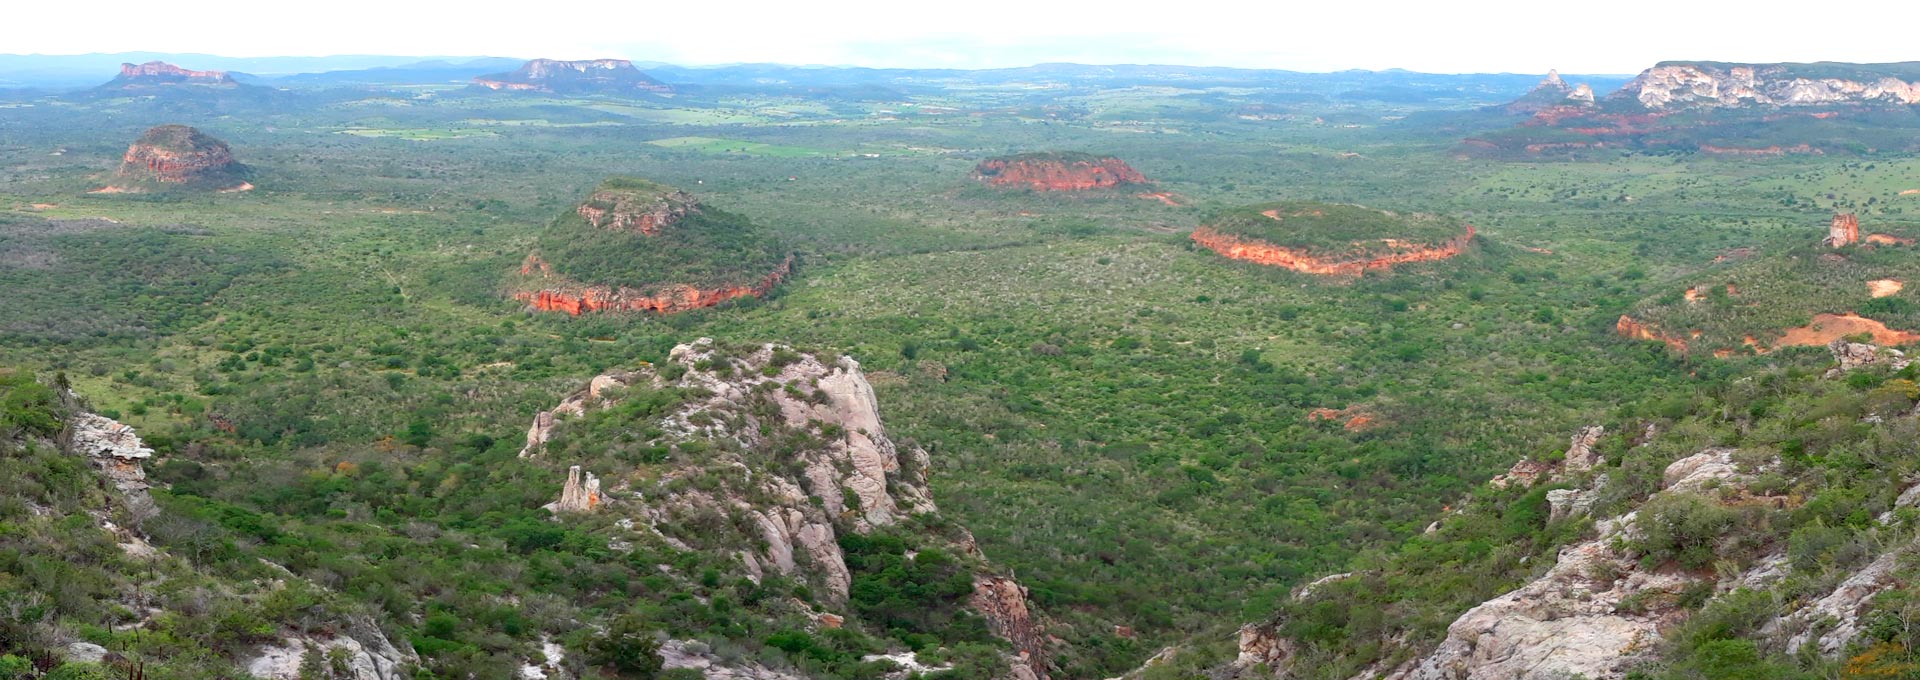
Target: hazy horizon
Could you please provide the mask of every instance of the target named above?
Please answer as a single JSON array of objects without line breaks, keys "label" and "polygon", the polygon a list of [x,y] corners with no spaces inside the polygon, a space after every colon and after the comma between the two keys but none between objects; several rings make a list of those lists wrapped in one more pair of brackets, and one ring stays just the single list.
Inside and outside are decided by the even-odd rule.
[{"label": "hazy horizon", "polygon": [[1577,8],[1498,0],[1465,9],[1410,2],[1365,0],[1336,6],[1252,7],[1216,0],[1184,3],[1177,10],[1141,3],[1110,3],[1094,9],[992,0],[936,10],[868,0],[821,3],[741,2],[716,10],[712,4],[637,6],[593,0],[568,4],[565,10],[488,12],[467,3],[401,3],[341,0],[320,13],[218,0],[175,2],[170,12],[154,13],[148,3],[108,0],[87,5],[47,5],[16,8],[0,36],[10,55],[70,56],[135,52],[198,54],[231,58],[441,55],[576,59],[605,57],[696,66],[754,63],[883,68],[1002,68],[1061,62],[1107,65],[1147,64],[1324,72],[1399,69],[1430,73],[1528,73],[1633,74],[1659,61],[1695,59],[1742,62],[1893,62],[1920,59],[1905,47],[1904,29],[1920,10],[1850,0],[1828,3],[1823,14],[1876,18],[1848,28],[1846,41],[1809,40],[1805,25],[1764,13],[1730,13],[1713,6],[1626,0],[1597,15]]}]

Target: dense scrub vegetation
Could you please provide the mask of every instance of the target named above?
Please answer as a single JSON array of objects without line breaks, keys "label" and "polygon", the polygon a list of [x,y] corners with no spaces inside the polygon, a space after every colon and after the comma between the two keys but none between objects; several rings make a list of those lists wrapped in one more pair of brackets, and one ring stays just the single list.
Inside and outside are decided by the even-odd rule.
[{"label": "dense scrub vegetation", "polygon": [[1330,204],[1312,201],[1285,201],[1261,204],[1222,211],[1204,220],[1206,226],[1222,233],[1266,242],[1277,246],[1304,251],[1319,256],[1368,256],[1398,251],[1394,244],[1436,246],[1463,236],[1467,229],[1465,222],[1436,215],[1419,213],[1401,214],[1354,205]]}]

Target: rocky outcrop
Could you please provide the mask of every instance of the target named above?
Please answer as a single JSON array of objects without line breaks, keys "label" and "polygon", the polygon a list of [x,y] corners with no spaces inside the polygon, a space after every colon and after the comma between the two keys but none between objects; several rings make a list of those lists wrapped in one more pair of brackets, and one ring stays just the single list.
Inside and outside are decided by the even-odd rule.
[{"label": "rocky outcrop", "polygon": [[245,168],[238,164],[227,144],[191,127],[180,125],[162,125],[150,129],[129,146],[108,190],[112,192],[136,192],[169,186],[187,186],[216,190],[233,190],[247,185],[241,175]]},{"label": "rocky outcrop", "polygon": [[577,213],[595,227],[613,230],[633,231],[648,235],[658,234],[661,229],[700,209],[699,205],[692,195],[684,191],[672,190],[659,193],[642,193],[614,190],[601,190],[595,192],[576,209]]},{"label": "rocky outcrop", "polygon": [[1586,108],[1594,103],[1593,90],[1583,83],[1576,88],[1563,80],[1556,70],[1550,70],[1546,77],[1527,94],[1501,107],[1508,113],[1560,115],[1556,110],[1566,108]]},{"label": "rocky outcrop", "polygon": [[[1710,577],[1691,571],[1645,567],[1628,546],[1639,515],[1632,513],[1598,522],[1596,538],[1562,549],[1554,566],[1535,581],[1471,609],[1449,626],[1447,638],[1433,651],[1409,667],[1387,675],[1394,680],[1515,680],[1550,677],[1620,678],[1660,641],[1663,630],[1685,617],[1678,596]],[[1741,486],[1750,478],[1732,463],[1732,449],[1710,449],[1672,463],[1664,472],[1665,494],[1696,493],[1710,486]],[[1745,581],[1748,573],[1734,578]]]},{"label": "rocky outcrop", "polygon": [[545,507],[550,511],[556,513],[577,513],[590,512],[598,508],[602,501],[600,480],[590,472],[584,473],[579,465],[571,466],[559,500]]},{"label": "rocky outcrop", "polygon": [[1525,458],[1515,463],[1508,471],[1489,480],[1488,485],[1497,488],[1506,488],[1510,486],[1529,487],[1543,479],[1552,482],[1563,481],[1568,473],[1576,474],[1586,472],[1603,463],[1604,459],[1593,449],[1605,430],[1604,426],[1595,425],[1581,428],[1572,437],[1561,461],[1547,461]]},{"label": "rocky outcrop", "polygon": [[232,87],[239,85],[228,73],[221,71],[200,71],[187,69],[161,61],[152,61],[141,64],[123,63],[118,76],[102,87],[118,89],[132,89],[186,85]]},{"label": "rocky outcrop", "polygon": [[148,492],[149,486],[141,463],[154,454],[154,450],[146,446],[130,426],[91,412],[82,412],[69,421],[65,449],[72,454],[86,456],[107,482],[117,490],[136,520],[152,516],[157,510]]},{"label": "rocky outcrop", "polygon": [[1046,643],[1045,635],[1029,610],[1026,589],[1011,579],[997,576],[982,576],[975,579],[971,607],[986,619],[990,630],[1000,637],[1012,642],[1018,653],[1013,678],[1048,678],[1047,662],[1043,653]]},{"label": "rocky outcrop", "polygon": [[635,68],[628,59],[600,59],[571,61],[535,58],[513,72],[485,75],[474,78],[475,85],[491,90],[576,94],[630,94],[671,92],[671,88]]},{"label": "rocky outcrop", "polygon": [[1789,638],[1787,646],[1788,653],[1796,653],[1808,645],[1814,645],[1820,654],[1830,656],[1838,654],[1860,633],[1863,614],[1874,597],[1902,582],[1895,572],[1902,560],[1910,558],[1916,546],[1910,543],[1883,553],[1866,566],[1846,579],[1824,596],[1772,625],[1764,632],[1776,634],[1784,629],[1800,630]]},{"label": "rocky outcrop", "polygon": [[1775,107],[1848,104],[1912,105],[1920,102],[1920,85],[1894,77],[1872,75],[1873,65],[1859,65],[1854,68],[1859,74],[1846,78],[1830,77],[1814,72],[1804,72],[1805,65],[1768,64],[1662,63],[1643,72],[1608,99],[1636,102],[1647,109],[1660,110],[1709,108]]},{"label": "rocky outcrop", "polygon": [[1384,270],[1402,264],[1443,260],[1457,256],[1464,251],[1476,234],[1474,227],[1468,224],[1464,232],[1457,237],[1442,243],[1430,245],[1383,239],[1396,253],[1362,258],[1343,258],[1318,256],[1302,250],[1277,246],[1263,241],[1222,233],[1206,226],[1198,227],[1189,237],[1197,244],[1228,258],[1264,265],[1280,267],[1303,273],[1333,276],[1358,276],[1370,270]]},{"label": "rocky outcrop", "polygon": [[[588,417],[633,395],[669,392],[686,398],[659,415],[649,429],[659,434],[645,445],[675,449],[665,462],[607,481],[618,502],[599,504],[599,513],[615,513],[617,523],[661,536],[677,548],[734,555],[742,576],[756,581],[777,574],[809,585],[827,608],[845,604],[854,578],[839,544],[843,532],[863,533],[898,524],[908,516],[939,512],[927,487],[928,454],[895,443],[881,417],[878,400],[859,363],[847,356],[826,359],[781,345],[726,348],[704,338],[672,349],[664,363],[601,375],[534,419],[523,456],[559,455],[555,435],[569,419]],[[1020,669],[1036,678],[1046,677],[1046,636],[1017,582],[981,570],[970,603],[1020,654]],[[953,538],[929,537],[971,560],[984,560],[963,529]],[[569,487],[593,488],[578,468],[569,472]],[[807,614],[818,621],[842,622],[840,615],[819,611]],[[772,464],[760,453],[779,446],[778,464]]]},{"label": "rocky outcrop", "polygon": [[1827,346],[1838,365],[1826,373],[1825,377],[1832,378],[1861,367],[1877,365],[1887,366],[1889,371],[1898,371],[1908,366],[1912,362],[1899,350],[1880,347],[1870,344],[1852,342],[1843,338],[1834,340]]},{"label": "rocky outcrop", "polygon": [[1850,213],[1836,213],[1833,217],[1831,222],[1828,237],[1822,242],[1827,246],[1836,248],[1854,244],[1859,241],[1859,227],[1857,215]]},{"label": "rocky outcrop", "polygon": [[1039,191],[1078,191],[1148,183],[1147,178],[1120,159],[1110,156],[1095,156],[1083,154],[1024,154],[1017,156],[989,159],[978,164],[974,171],[975,178],[996,187],[1024,188]]},{"label": "rocky outcrop", "polygon": [[532,264],[523,266],[523,272],[536,273],[551,282],[534,289],[515,292],[513,297],[537,311],[561,311],[575,316],[592,312],[629,312],[674,313],[716,306],[728,301],[745,297],[761,297],[767,295],[791,274],[794,260],[790,256],[755,284],[715,288],[700,288],[684,284],[668,286],[656,292],[646,292],[627,287],[594,286],[568,281],[554,274],[537,258],[529,258]]},{"label": "rocky outcrop", "polygon": [[285,636],[277,643],[261,647],[251,659],[242,664],[249,675],[262,680],[306,680],[300,667],[309,654],[320,654],[330,661],[338,657],[346,673],[327,676],[344,680],[403,680],[413,677],[410,668],[418,663],[418,657],[410,651],[402,651],[394,646],[379,628],[366,621],[352,621],[343,634],[321,634]]}]

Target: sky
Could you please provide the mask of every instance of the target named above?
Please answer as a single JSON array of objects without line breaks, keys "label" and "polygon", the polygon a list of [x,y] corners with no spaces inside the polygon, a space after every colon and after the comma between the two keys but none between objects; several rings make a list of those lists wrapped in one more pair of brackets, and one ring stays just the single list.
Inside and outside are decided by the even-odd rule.
[{"label": "sky", "polygon": [[1920,3],[1833,0],[1776,11],[1771,3],[1670,0],[1539,1],[1231,0],[1086,1],[1082,0],[853,0],[505,1],[327,0],[323,2],[263,2],[259,0],[71,0],[10,2],[0,27],[0,53],[181,52],[243,57],[361,54],[588,58],[611,57],[692,65],[756,62],[887,67],[996,68],[1047,62],[1174,64],[1321,71],[1398,68],[1437,73],[1471,72],[1632,74],[1662,60],[1886,62],[1920,60],[1920,47],[1910,39]]}]

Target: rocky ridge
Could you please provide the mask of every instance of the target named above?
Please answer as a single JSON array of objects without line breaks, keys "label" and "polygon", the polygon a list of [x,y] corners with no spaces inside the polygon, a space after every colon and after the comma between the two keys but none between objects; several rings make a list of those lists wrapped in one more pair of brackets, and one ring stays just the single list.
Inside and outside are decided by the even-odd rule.
[{"label": "rocky ridge", "polygon": [[[536,459],[552,456],[568,434],[568,422],[585,418],[641,394],[674,393],[687,397],[659,417],[657,445],[680,446],[699,441],[705,457],[677,456],[650,473],[604,467],[607,489],[593,512],[617,515],[636,537],[656,535],[679,549],[731,553],[741,575],[756,581],[777,574],[813,585],[827,610],[807,612],[814,620],[846,620],[845,613],[831,613],[846,603],[853,578],[839,540],[842,532],[864,534],[939,512],[927,486],[928,454],[919,448],[902,447],[887,434],[871,384],[852,357],[825,359],[780,345],[727,349],[704,338],[675,347],[664,364],[598,375],[551,410],[535,414],[521,456]],[[1047,678],[1047,639],[1019,584],[991,572],[964,528],[937,539],[977,564],[971,606],[986,619],[991,630],[1015,645],[1014,678]],[[778,445],[788,453],[773,466],[753,453]],[[721,529],[693,518],[716,515],[736,518]],[[574,488],[582,474],[578,465],[569,470],[568,488]]]},{"label": "rocky ridge", "polygon": [[1913,105],[1920,102],[1920,84],[1888,75],[1874,75],[1874,65],[1857,65],[1844,77],[1815,70],[1809,64],[1729,64],[1703,63],[1662,63],[1643,72],[1623,88],[1607,97],[1607,102],[1631,102],[1653,111],[1724,108],[1781,107],[1841,104]]},{"label": "rocky ridge", "polygon": [[474,79],[475,85],[489,90],[576,94],[629,94],[670,92],[671,88],[635,68],[630,61],[622,59],[565,60],[533,59],[515,71],[479,76]]}]

